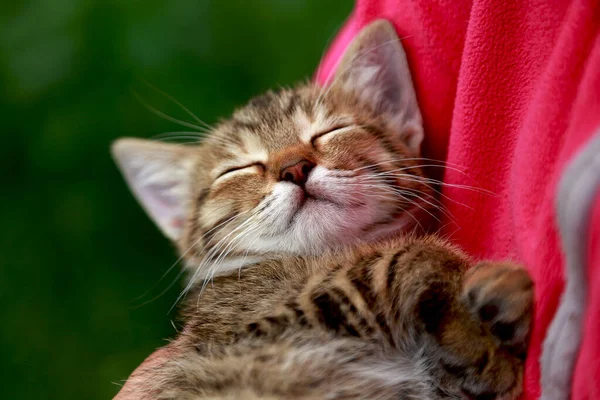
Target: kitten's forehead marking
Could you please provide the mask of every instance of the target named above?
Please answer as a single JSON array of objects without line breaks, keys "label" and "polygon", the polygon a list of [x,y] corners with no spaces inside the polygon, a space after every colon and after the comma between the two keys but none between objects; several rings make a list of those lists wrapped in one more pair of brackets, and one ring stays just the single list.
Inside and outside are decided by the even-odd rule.
[{"label": "kitten's forehead marking", "polygon": [[352,120],[346,117],[328,112],[324,105],[320,105],[315,111],[311,119],[303,109],[297,109],[293,117],[293,120],[298,131],[300,140],[304,143],[310,143],[312,138],[317,134],[325,130],[330,129],[336,125],[345,124],[352,124]]}]

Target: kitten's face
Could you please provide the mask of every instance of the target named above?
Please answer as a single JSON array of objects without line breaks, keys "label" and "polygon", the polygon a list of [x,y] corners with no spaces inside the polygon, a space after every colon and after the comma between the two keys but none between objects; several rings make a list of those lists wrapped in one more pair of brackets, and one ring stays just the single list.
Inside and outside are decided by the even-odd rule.
[{"label": "kitten's face", "polygon": [[348,49],[331,87],[325,89],[309,84],[258,97],[217,127],[199,146],[189,146],[160,144],[132,139],[121,140],[114,146],[114,153],[137,197],[165,233],[176,242],[189,261],[206,269],[200,276],[225,272],[274,251],[304,255],[317,255],[325,250],[383,238],[414,225],[420,211],[430,204],[429,191],[418,165],[418,151],[422,136],[421,120],[404,55],[398,41],[390,40],[393,31],[362,33]]},{"label": "kitten's face", "polygon": [[328,248],[355,243],[359,240],[372,240],[398,230],[411,221],[410,212],[414,213],[415,190],[423,190],[414,156],[398,135],[388,129],[352,95],[338,91],[330,92],[317,102],[321,89],[312,85],[275,94],[270,93],[254,100],[219,127],[200,149],[198,174],[202,182],[191,206],[194,217],[189,222],[187,243],[192,244],[202,235],[226,221],[226,229],[216,229],[203,240],[204,245],[214,245],[225,237],[239,250],[259,253],[281,251],[299,254],[317,254]]}]

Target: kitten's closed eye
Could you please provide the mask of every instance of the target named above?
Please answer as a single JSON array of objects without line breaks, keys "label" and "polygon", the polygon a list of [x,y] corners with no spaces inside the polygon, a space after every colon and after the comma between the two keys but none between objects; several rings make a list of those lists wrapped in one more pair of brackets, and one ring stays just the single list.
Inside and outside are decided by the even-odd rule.
[{"label": "kitten's closed eye", "polygon": [[264,171],[266,167],[262,163],[258,162],[253,162],[255,163],[245,164],[247,165],[236,166],[230,167],[221,172],[216,175],[215,181],[229,174],[252,168],[257,168]]},{"label": "kitten's closed eye", "polygon": [[327,135],[334,134],[342,133],[350,130],[355,127],[351,125],[350,126],[346,125],[337,125],[339,126],[334,126],[334,127],[317,133],[311,137],[310,142],[313,147],[316,145],[316,141],[321,138]]}]

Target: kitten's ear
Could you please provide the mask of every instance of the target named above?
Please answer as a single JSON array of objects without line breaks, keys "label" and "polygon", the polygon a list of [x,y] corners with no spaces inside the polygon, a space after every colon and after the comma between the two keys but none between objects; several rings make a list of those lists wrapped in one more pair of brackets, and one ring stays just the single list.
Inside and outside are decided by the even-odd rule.
[{"label": "kitten's ear", "polygon": [[173,241],[177,241],[181,236],[185,220],[194,164],[194,154],[191,148],[181,145],[158,143],[146,140],[126,138],[115,141],[111,148],[112,155],[124,176],[130,188],[142,206],[165,235]]},{"label": "kitten's ear", "polygon": [[377,20],[364,28],[350,44],[337,67],[333,84],[346,90],[355,92],[363,102],[367,103],[380,115],[385,117],[390,129],[396,131],[415,155],[420,154],[420,146],[424,136],[421,117],[405,53],[393,26],[387,20]]}]

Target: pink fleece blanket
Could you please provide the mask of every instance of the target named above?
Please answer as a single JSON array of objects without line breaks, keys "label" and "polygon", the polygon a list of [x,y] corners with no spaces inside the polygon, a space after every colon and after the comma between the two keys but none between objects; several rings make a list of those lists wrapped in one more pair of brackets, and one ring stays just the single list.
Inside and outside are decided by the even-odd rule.
[{"label": "pink fleece blanket", "polygon": [[[527,266],[536,282],[536,311],[531,347],[526,369],[524,398],[573,399],[600,398],[600,160],[600,0],[358,0],[356,7],[322,62],[316,80],[326,82],[346,46],[359,30],[374,19],[384,18],[393,22],[407,52],[427,133],[423,156],[446,161],[467,174],[448,168],[445,174],[444,201],[456,224],[447,219],[443,232],[475,257],[518,260]],[[474,186],[490,191],[493,195],[452,185]]]}]

